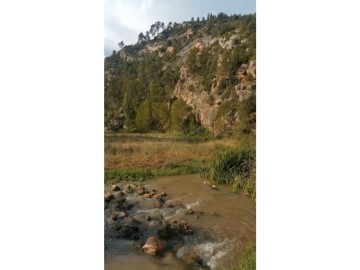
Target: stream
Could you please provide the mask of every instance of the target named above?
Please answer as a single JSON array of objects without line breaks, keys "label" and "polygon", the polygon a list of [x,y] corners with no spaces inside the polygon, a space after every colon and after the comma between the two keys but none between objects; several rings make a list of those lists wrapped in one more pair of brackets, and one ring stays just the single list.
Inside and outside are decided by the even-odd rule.
[{"label": "stream", "polygon": [[[115,195],[111,202],[105,202],[105,270],[132,269],[136,270],[175,269],[215,269],[232,265],[237,262],[242,247],[249,242],[256,239],[256,206],[253,200],[244,194],[232,193],[232,186],[218,186],[214,189],[204,183],[204,179],[197,175],[184,175],[180,176],[157,177],[140,185],[153,194],[153,199],[149,195],[136,193],[139,188],[135,183],[130,185],[118,184],[120,191],[112,191],[112,185],[105,185],[105,193]],[[166,248],[154,256],[145,253],[141,248],[150,236],[156,236],[161,228],[168,223],[177,228],[185,220],[187,226],[191,227],[185,232],[166,239]],[[114,219],[111,214],[115,212],[121,216]],[[127,213],[124,218],[121,213]]]}]

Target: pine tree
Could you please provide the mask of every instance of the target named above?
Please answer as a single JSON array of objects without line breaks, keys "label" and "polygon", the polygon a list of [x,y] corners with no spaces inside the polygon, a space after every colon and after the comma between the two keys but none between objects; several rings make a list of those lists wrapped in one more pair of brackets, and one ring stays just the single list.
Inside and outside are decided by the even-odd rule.
[{"label": "pine tree", "polygon": [[150,102],[147,98],[145,101],[141,103],[139,107],[136,115],[135,124],[138,130],[144,132],[146,132],[150,130],[152,121],[151,106]]}]

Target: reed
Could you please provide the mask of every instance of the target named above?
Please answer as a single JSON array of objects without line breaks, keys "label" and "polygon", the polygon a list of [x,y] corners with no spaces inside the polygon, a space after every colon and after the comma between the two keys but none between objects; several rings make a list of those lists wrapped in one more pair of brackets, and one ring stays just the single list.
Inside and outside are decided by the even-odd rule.
[{"label": "reed", "polygon": [[253,151],[249,150],[233,151],[235,150],[226,150],[218,153],[213,161],[211,162],[209,170],[209,177],[216,183],[223,184],[233,184],[235,177],[239,176],[244,179],[248,179],[250,175],[251,170],[254,166],[255,160],[255,154]]}]

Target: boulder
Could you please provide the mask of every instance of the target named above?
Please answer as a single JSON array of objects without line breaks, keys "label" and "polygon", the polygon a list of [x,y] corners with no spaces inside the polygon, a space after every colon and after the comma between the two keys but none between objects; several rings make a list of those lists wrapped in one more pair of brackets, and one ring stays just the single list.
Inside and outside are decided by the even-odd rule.
[{"label": "boulder", "polygon": [[120,187],[119,186],[115,184],[115,185],[112,186],[112,191],[119,191],[120,189]]},{"label": "boulder", "polygon": [[122,211],[118,213],[118,216],[121,218],[125,218],[127,215],[127,213],[123,211]]},{"label": "boulder", "polygon": [[180,221],[179,226],[179,231],[184,234],[193,234],[193,232],[189,225],[188,225],[187,221],[183,219],[183,220]]},{"label": "boulder", "polygon": [[158,254],[164,250],[166,246],[166,242],[163,240],[162,240],[155,236],[152,236],[148,238],[142,248],[143,251],[148,254],[154,256]]},{"label": "boulder", "polygon": [[114,200],[114,195],[112,194],[106,194],[104,197],[105,202],[107,202],[107,203],[111,201],[113,198]]}]

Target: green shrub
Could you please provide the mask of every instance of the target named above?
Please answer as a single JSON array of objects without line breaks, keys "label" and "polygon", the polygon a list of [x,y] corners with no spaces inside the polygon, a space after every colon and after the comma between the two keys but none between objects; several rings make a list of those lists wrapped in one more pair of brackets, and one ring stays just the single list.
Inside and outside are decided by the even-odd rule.
[{"label": "green shrub", "polygon": [[217,183],[233,184],[236,176],[246,179],[250,177],[251,168],[255,167],[255,153],[250,150],[243,150],[239,151],[227,150],[218,153],[213,161],[210,166],[209,173],[210,178]]},{"label": "green shrub", "polygon": [[249,178],[246,178],[242,177],[239,175],[234,177],[233,187],[234,191],[241,190],[242,190],[255,200],[256,196],[256,173],[254,169],[251,173]]}]

